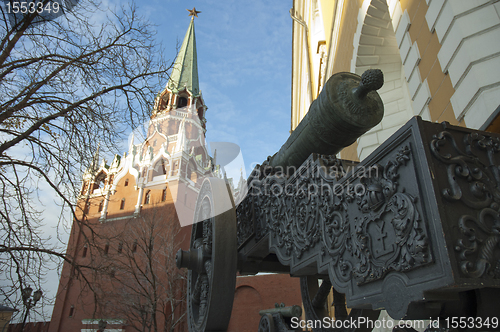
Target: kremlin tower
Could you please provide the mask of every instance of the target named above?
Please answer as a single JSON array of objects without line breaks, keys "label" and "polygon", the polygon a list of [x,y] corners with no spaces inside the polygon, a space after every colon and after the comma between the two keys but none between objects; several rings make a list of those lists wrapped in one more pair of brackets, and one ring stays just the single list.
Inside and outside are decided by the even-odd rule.
[{"label": "kremlin tower", "polygon": [[[71,230],[67,253],[74,263],[64,261],[49,332],[81,331],[187,331],[185,272],[176,268],[175,255],[179,248],[188,250],[196,198],[204,178],[219,173],[214,160],[207,151],[205,139],[207,110],[199,87],[194,19],[198,12],[193,8],[190,12],[191,20],[166,86],[156,97],[144,139],[137,144],[138,135],[131,135],[128,150],[123,156],[116,155],[109,164],[104,160],[99,164],[96,160],[83,176],[83,183],[78,202],[80,208]],[[235,292],[235,299],[229,331],[257,331],[260,317],[259,310],[272,307],[276,301],[285,301],[287,305],[300,304],[299,279],[283,275],[263,275],[252,277],[238,277]]]}]

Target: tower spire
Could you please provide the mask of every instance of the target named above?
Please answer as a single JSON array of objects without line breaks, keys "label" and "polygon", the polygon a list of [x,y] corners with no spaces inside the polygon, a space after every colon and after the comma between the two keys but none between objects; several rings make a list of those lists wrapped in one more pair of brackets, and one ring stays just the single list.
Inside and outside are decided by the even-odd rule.
[{"label": "tower spire", "polygon": [[191,10],[187,9],[190,13],[189,16],[192,16],[190,23],[179,52],[175,61],[167,86],[174,94],[185,89],[193,96],[199,96],[199,85],[198,76],[196,44],[194,24],[194,19],[199,12],[194,8]]}]

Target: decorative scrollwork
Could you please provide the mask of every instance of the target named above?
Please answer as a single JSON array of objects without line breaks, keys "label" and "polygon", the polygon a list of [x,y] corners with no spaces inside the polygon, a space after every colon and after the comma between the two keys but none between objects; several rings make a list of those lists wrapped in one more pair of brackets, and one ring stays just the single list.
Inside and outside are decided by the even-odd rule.
[{"label": "decorative scrollwork", "polygon": [[[417,207],[417,199],[406,193],[404,188],[398,192],[399,168],[407,163],[411,155],[409,146],[403,146],[396,154],[393,159],[388,161],[385,166],[377,164],[358,172],[359,183],[352,187],[347,186],[340,194],[331,192],[324,194],[320,205],[321,217],[323,253],[330,256],[339,280],[346,281],[353,278],[360,284],[380,279],[390,271],[406,271],[428,263],[432,260],[426,228]],[[355,202],[356,211],[352,206]]]},{"label": "decorative scrollwork", "polygon": [[241,202],[236,210],[237,220],[238,225],[237,228],[237,241],[238,247],[242,245],[247,239],[251,237],[254,232],[253,221],[253,199],[252,201],[253,196],[247,194],[247,197]]},{"label": "decorative scrollwork", "polygon": [[[353,184],[337,182],[338,170],[331,172],[337,164],[334,158],[310,158],[303,169],[295,172],[290,178],[278,173],[253,180],[249,195],[238,209],[239,231],[238,238],[245,238],[252,227],[256,240],[268,232],[271,239],[271,249],[277,253],[281,260],[288,262],[293,259],[297,262],[307,253],[320,252],[324,260],[333,266],[339,280],[346,281],[354,278],[359,285],[379,279],[391,271],[406,271],[428,263],[432,261],[426,227],[419,211],[417,197],[405,192],[398,184],[399,168],[403,166],[410,160],[411,154],[410,147],[406,144],[383,165],[378,164],[355,173]],[[253,210],[249,206],[253,202]]]},{"label": "decorative scrollwork", "polygon": [[[450,131],[443,131],[433,137],[430,146],[433,155],[441,162],[448,165],[446,172],[447,186],[442,191],[443,197],[450,202],[460,202],[469,208],[467,214],[458,216],[458,228],[461,235],[456,241],[455,250],[459,259],[460,269],[464,276],[475,278],[500,278],[500,261],[496,258],[499,251],[500,235],[500,172],[497,160],[500,149],[500,139],[496,137],[485,136],[475,132],[463,135],[462,142],[456,140]],[[475,215],[470,214],[473,210],[477,211]]]}]

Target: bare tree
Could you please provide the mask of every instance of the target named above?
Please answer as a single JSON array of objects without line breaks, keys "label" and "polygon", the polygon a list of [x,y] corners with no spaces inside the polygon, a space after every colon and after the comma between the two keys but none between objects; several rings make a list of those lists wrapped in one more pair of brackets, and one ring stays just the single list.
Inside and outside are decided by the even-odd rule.
[{"label": "bare tree", "polygon": [[98,299],[96,311],[103,317],[119,317],[127,321],[128,325],[138,331],[173,331],[177,326],[185,321],[185,272],[178,269],[175,264],[175,254],[184,239],[180,238],[180,226],[175,213],[175,208],[173,204],[154,206],[142,211],[138,217],[122,221],[114,221],[102,227],[110,230],[101,230],[101,234],[110,234],[108,239],[101,238],[97,246],[105,249],[104,254],[96,255],[95,261],[94,277],[100,282],[94,282]]},{"label": "bare tree", "polygon": [[[81,175],[92,163],[98,143],[104,153],[116,152],[116,143],[123,139],[123,134],[145,120],[149,114],[158,84],[166,81],[166,66],[154,40],[154,29],[138,17],[134,7],[123,7],[112,10],[93,0],[81,0],[72,10],[66,9],[63,16],[50,20],[45,19],[36,11],[12,17],[7,7],[1,7],[0,38],[0,277],[5,280],[0,287],[1,296],[7,305],[15,306],[21,301],[20,291],[29,285],[40,288],[45,269],[53,261],[74,261],[45,234],[47,221],[42,218],[43,207],[40,203],[39,195],[55,195],[61,204],[59,223],[69,214],[82,227],[87,227],[76,201],[81,189]],[[51,1],[43,0],[44,6]]]}]

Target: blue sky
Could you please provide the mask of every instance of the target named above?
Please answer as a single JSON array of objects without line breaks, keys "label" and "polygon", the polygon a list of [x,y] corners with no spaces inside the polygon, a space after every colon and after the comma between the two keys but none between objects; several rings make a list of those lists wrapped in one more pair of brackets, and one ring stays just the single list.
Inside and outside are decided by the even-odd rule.
[{"label": "blue sky", "polygon": [[[190,18],[186,9],[195,7],[201,12],[195,20],[200,88],[207,108],[207,141],[222,141],[235,143],[240,146],[245,163],[247,174],[255,163],[260,163],[278,150],[288,137],[290,128],[291,72],[291,59],[292,21],[288,12],[292,5],[292,0],[254,0],[250,1],[222,0],[194,0],[190,1],[170,0],[136,1],[140,15],[157,25],[158,33],[157,38],[164,46],[167,59],[173,61],[176,55],[176,48],[182,41],[189,24]],[[160,85],[158,91],[164,88]]]}]

